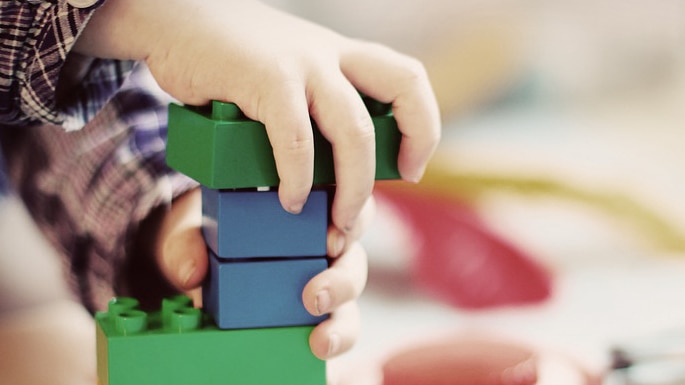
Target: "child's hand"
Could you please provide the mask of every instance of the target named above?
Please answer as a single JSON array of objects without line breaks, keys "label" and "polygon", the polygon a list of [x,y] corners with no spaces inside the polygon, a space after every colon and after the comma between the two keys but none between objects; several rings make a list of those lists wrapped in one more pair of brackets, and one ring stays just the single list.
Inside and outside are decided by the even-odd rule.
[{"label": "child's hand", "polygon": [[306,308],[311,314],[318,315],[331,313],[331,317],[317,326],[310,336],[310,345],[314,354],[321,359],[331,358],[348,350],[353,346],[359,333],[360,324],[359,313],[356,300],[361,294],[366,284],[367,276],[367,254],[358,239],[372,221],[376,211],[375,202],[371,196],[366,202],[357,220],[349,232],[344,234],[335,227],[330,227],[328,232],[327,247],[328,254],[332,259],[329,269],[314,277],[305,287],[303,293],[303,301]]},{"label": "child's hand", "polygon": [[332,210],[332,221],[340,231],[350,231],[373,187],[375,164],[373,125],[356,90],[382,102],[391,103],[403,137],[399,158],[399,169],[403,178],[410,181],[419,180],[440,136],[440,125],[437,104],[423,66],[415,60],[378,45],[346,38],[326,29],[271,8],[257,1],[221,0],[108,0],[96,13],[77,43],[76,49],[82,53],[104,57],[145,60],[157,82],[173,96],[188,104],[203,104],[212,99],[235,102],[247,116],[265,124],[273,149],[280,178],[279,195],[285,209],[297,213],[304,204],[311,188],[313,176],[313,146],[310,115],[333,146],[336,178],[338,187]]},{"label": "child's hand", "polygon": [[[359,316],[355,301],[362,291],[366,283],[367,271],[366,253],[357,240],[375,213],[374,201],[370,198],[365,204],[360,215],[347,233],[343,234],[334,227],[329,228],[327,243],[328,254],[333,260],[330,268],[313,278],[305,287],[303,293],[303,301],[307,310],[314,315],[331,314],[330,318],[317,326],[311,334],[310,345],[314,354],[323,359],[330,358],[346,351],[355,343],[359,330]],[[174,202],[171,209],[163,218],[157,235],[155,252],[158,263],[164,274],[176,287],[189,293],[197,305],[201,303],[200,286],[206,274],[208,259],[205,242],[200,230],[201,222],[201,197],[200,190],[196,189],[182,196]]]}]

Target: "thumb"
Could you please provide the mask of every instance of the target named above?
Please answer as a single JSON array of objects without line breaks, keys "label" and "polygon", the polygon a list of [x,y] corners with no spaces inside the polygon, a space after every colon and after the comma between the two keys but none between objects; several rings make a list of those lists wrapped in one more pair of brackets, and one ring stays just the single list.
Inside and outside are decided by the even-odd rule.
[{"label": "thumb", "polygon": [[205,242],[201,232],[202,215],[201,210],[201,195],[198,188],[185,194],[174,201],[170,210],[164,216],[157,238],[156,253],[157,263],[167,280],[180,290],[186,291],[197,288],[203,280],[207,272],[208,258]]},{"label": "thumb", "polygon": [[199,227],[194,228],[188,228],[174,234],[167,239],[161,253],[158,257],[158,263],[166,278],[177,288],[185,291],[193,289],[199,286],[202,282],[206,274],[208,257],[205,243]]}]

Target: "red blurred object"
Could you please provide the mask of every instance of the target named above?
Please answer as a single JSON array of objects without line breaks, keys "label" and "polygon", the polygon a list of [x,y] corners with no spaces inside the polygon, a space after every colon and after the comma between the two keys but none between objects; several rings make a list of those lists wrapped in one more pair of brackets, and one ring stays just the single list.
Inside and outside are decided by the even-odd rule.
[{"label": "red blurred object", "polygon": [[538,382],[538,366],[533,350],[511,343],[506,343],[484,338],[470,337],[458,337],[435,343],[430,343],[412,348],[397,354],[386,361],[383,366],[383,385],[532,385]]},{"label": "red blurred object", "polygon": [[542,301],[550,296],[552,284],[551,276],[547,269],[524,252],[488,229],[475,210],[454,197],[430,193],[415,187],[383,184],[377,186],[377,198],[388,202],[395,207],[411,230],[417,242],[417,254],[413,259],[412,274],[417,284],[442,300],[457,307],[471,309],[510,305],[528,304]]}]

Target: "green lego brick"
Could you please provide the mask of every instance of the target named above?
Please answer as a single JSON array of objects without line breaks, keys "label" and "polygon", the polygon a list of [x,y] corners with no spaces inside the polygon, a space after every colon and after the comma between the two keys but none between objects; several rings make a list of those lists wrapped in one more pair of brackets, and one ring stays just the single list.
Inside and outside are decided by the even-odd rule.
[{"label": "green lego brick", "polygon": [[[173,104],[169,106],[168,140],[167,147],[167,162],[169,166],[212,189],[226,189],[277,186],[279,181],[272,150],[264,124],[246,118],[235,104],[214,101],[211,108],[190,107]],[[389,105],[383,104],[364,98],[375,127],[376,139],[376,180],[400,179],[397,167],[397,160],[401,138],[396,122]],[[313,125],[315,159],[313,184],[318,185],[335,184],[335,178],[331,145]]]},{"label": "green lego brick", "polygon": [[110,303],[108,312],[96,313],[97,341],[97,370],[100,385],[186,385],[191,384],[216,385],[326,385],[325,362],[313,356],[308,344],[309,335],[313,327],[297,327],[231,330],[220,330],[212,323],[211,318],[200,310],[192,308],[190,301],[186,296],[164,299],[161,311],[148,313],[137,309],[137,300],[130,298],[117,298]]}]

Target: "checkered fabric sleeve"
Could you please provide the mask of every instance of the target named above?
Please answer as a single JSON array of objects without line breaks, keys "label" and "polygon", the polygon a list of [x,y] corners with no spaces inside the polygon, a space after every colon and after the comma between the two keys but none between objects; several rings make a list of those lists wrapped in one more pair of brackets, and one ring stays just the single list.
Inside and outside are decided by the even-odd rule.
[{"label": "checkered fabric sleeve", "polygon": [[114,293],[125,289],[119,281],[124,267],[131,258],[141,224],[155,209],[169,206],[173,198],[197,186],[195,182],[167,168],[164,158],[168,96],[160,90],[144,66],[135,71],[135,62],[89,58],[72,51],[75,42],[91,16],[105,0],[0,0],[0,133],[12,182],[40,227],[61,255],[68,278],[74,292],[90,311],[100,310]]},{"label": "checkered fabric sleeve", "polygon": [[[24,201],[44,233],[61,254],[71,287],[87,308],[92,311],[102,310],[113,295],[127,292],[124,269],[133,260],[143,255],[137,246],[142,223],[155,209],[168,207],[174,198],[197,186],[196,182],[168,168],[165,161],[167,110],[171,98],[158,87],[142,62],[132,73],[117,92],[97,115],[79,131],[65,131],[48,124],[18,130],[8,127],[15,139],[10,146],[4,146],[8,151],[10,174]],[[3,144],[7,144],[7,138],[3,138]]]},{"label": "checkered fabric sleeve", "polygon": [[[65,0],[0,0],[0,105],[0,124],[15,126],[25,126],[39,123],[49,123],[62,126],[67,129],[79,129],[103,106],[125,79],[133,63],[110,60],[95,60],[81,76],[86,86],[61,101],[57,97],[62,69],[69,58],[71,50],[80,32],[85,26],[92,14],[104,0],[94,2],[92,6],[85,8],[74,7]],[[93,92],[109,92],[108,97],[93,97]],[[93,89],[92,84],[97,84],[97,89]]]}]

